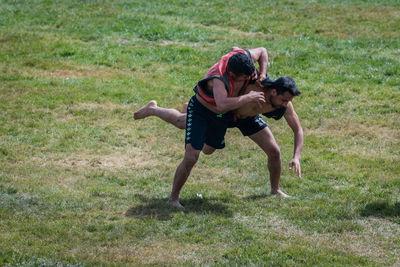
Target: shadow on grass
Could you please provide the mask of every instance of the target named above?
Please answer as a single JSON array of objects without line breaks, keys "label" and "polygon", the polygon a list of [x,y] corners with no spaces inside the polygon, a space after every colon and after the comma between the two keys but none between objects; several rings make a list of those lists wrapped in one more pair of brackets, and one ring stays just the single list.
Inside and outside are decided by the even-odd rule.
[{"label": "shadow on grass", "polygon": [[397,202],[392,205],[387,202],[383,201],[378,201],[367,204],[363,210],[361,210],[361,216],[368,217],[368,216],[372,216],[384,218],[390,218],[395,222],[400,224],[400,202]]},{"label": "shadow on grass", "polygon": [[250,200],[254,201],[261,200],[271,197],[275,196],[270,194],[265,193],[261,193],[261,194],[250,195],[242,198],[245,200]]},{"label": "shadow on grass", "polygon": [[202,214],[212,214],[216,216],[231,217],[233,216],[233,212],[229,208],[221,199],[209,198],[202,199],[198,198],[182,199],[181,204],[186,208],[183,210],[173,207],[167,203],[167,199],[148,199],[142,196],[136,196],[145,203],[131,208],[124,214],[128,217],[145,218],[155,218],[161,220],[168,220],[172,218],[175,213],[182,212],[189,214],[191,213]]},{"label": "shadow on grass", "polygon": [[294,200],[298,199],[298,197],[293,195],[287,198],[283,197],[279,195],[267,193],[264,192],[264,193],[249,195],[242,198],[244,200],[257,201],[269,199],[273,199],[290,200]]}]

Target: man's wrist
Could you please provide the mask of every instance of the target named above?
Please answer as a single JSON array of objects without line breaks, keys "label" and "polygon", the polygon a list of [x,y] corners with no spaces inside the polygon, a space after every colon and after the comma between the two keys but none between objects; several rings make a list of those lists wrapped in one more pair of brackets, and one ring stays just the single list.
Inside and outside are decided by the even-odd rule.
[{"label": "man's wrist", "polygon": [[246,104],[251,102],[251,100],[252,100],[250,95],[249,94],[246,94],[242,96],[245,97],[244,102]]}]

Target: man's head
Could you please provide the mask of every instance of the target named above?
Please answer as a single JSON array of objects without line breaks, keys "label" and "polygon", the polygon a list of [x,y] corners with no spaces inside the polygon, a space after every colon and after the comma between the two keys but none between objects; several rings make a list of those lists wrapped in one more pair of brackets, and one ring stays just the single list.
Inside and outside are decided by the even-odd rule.
[{"label": "man's head", "polygon": [[299,91],[295,82],[291,77],[285,76],[286,77],[281,77],[277,79],[273,79],[269,78],[269,77],[261,82],[262,85],[267,88],[276,90],[277,95],[280,95],[286,92],[288,92],[293,96],[297,96],[301,94],[301,92]]},{"label": "man's head", "polygon": [[261,82],[263,86],[271,90],[270,93],[270,97],[269,101],[271,105],[275,108],[287,107],[288,103],[296,96],[301,94],[296,85],[295,81],[290,77],[282,77],[275,80],[268,78]]},{"label": "man's head", "polygon": [[255,72],[255,68],[254,64],[252,60],[247,54],[241,53],[236,53],[229,58],[227,66],[227,70],[231,73],[235,80],[246,80],[250,78]]}]

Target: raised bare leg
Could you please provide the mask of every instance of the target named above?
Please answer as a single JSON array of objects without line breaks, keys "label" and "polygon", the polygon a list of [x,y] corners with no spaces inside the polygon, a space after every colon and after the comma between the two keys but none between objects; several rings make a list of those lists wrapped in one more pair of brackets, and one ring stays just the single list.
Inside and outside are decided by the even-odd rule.
[{"label": "raised bare leg", "polygon": [[154,109],[157,108],[157,102],[154,100],[152,100],[133,114],[134,119],[137,120],[146,118],[146,117],[154,115]]},{"label": "raised bare leg", "polygon": [[150,116],[155,116],[175,126],[180,129],[185,129],[186,123],[186,113],[179,112],[178,110],[174,109],[158,107],[156,102],[157,101],[153,100],[147,104],[137,111],[135,112],[133,116],[135,120],[143,119]]}]

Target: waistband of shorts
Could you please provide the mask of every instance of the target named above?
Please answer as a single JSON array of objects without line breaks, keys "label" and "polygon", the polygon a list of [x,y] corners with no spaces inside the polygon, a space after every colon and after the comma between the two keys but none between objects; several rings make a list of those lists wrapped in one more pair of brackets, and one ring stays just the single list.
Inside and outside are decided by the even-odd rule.
[{"label": "waistband of shorts", "polygon": [[224,120],[225,122],[229,122],[234,121],[234,113],[231,111],[228,112],[224,114],[219,114],[214,112],[210,110],[201,103],[196,97],[196,95],[194,95],[189,102],[190,104],[190,102],[203,112],[213,117],[219,118]]},{"label": "waistband of shorts", "polygon": [[214,112],[210,110],[206,107],[197,99],[196,94],[195,95],[194,94],[189,102],[191,102],[199,108],[210,114],[216,115],[220,115],[216,113],[214,113]]}]

